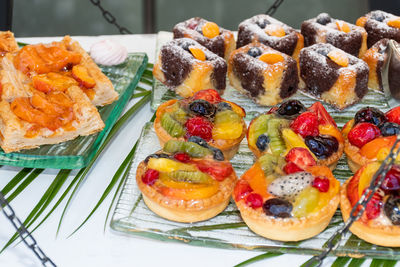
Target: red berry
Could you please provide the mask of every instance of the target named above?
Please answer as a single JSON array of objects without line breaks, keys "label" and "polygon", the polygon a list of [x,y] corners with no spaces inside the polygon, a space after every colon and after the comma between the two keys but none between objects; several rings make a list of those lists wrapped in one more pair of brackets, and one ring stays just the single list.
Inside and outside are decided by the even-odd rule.
[{"label": "red berry", "polygon": [[144,183],[148,185],[153,185],[155,182],[159,177],[159,172],[156,170],[152,169],[148,169],[142,177],[143,184]]},{"label": "red berry", "polygon": [[337,127],[336,123],[332,117],[329,114],[324,107],[320,102],[315,102],[313,105],[308,108],[308,110],[316,114],[317,115],[319,124],[325,125],[328,124],[335,125],[333,126]]},{"label": "red berry", "polygon": [[190,156],[186,153],[182,152],[177,152],[179,153],[174,154],[174,158],[179,161],[185,163],[189,162],[191,160]]},{"label": "red berry", "polygon": [[236,201],[238,201],[244,198],[250,193],[253,191],[248,182],[242,179],[237,182],[237,183],[234,190],[234,196]]},{"label": "red berry", "polygon": [[247,205],[254,209],[261,207],[263,204],[263,200],[262,196],[256,193],[252,193],[248,194],[245,200]]},{"label": "red berry", "polygon": [[382,189],[386,191],[399,190],[400,188],[400,166],[395,165],[388,171],[383,182],[381,186]]},{"label": "red berry", "polygon": [[202,138],[207,141],[209,141],[212,137],[212,124],[206,119],[202,117],[199,116],[188,119],[185,124],[186,129],[189,136],[197,136]]},{"label": "red berry", "polygon": [[218,181],[222,181],[223,180],[227,177],[232,174],[233,170],[232,165],[228,162],[219,162],[208,160],[197,160],[192,163],[195,163],[198,169],[202,172],[204,172],[210,174],[215,179]]},{"label": "red berry", "polygon": [[303,137],[310,136],[316,136],[319,134],[318,125],[318,118],[316,114],[312,112],[305,112],[301,114],[291,123],[291,125],[290,126],[295,133],[299,134]]},{"label": "red berry", "polygon": [[391,122],[395,123],[400,124],[400,106],[397,107],[392,109],[388,111],[385,115],[388,121]]},{"label": "red berry", "polygon": [[352,128],[348,134],[348,138],[350,143],[360,148],[367,143],[380,136],[382,134],[381,133],[378,127],[371,123],[370,123],[363,122],[356,125]]},{"label": "red berry", "polygon": [[377,218],[380,214],[382,207],[383,207],[382,196],[381,196],[376,192],[371,199],[367,204],[365,212],[367,218],[370,220]]},{"label": "red berry", "polygon": [[304,170],[308,167],[315,166],[316,162],[309,151],[306,149],[302,147],[296,147],[291,149],[288,153],[285,158],[286,162],[291,162],[301,169]]},{"label": "red berry", "polygon": [[290,174],[303,171],[303,169],[302,169],[296,165],[296,164],[292,162],[288,162],[283,168],[283,169],[286,174]]},{"label": "red berry", "polygon": [[328,192],[330,183],[329,179],[325,177],[316,177],[313,182],[312,186],[316,188],[321,192]]},{"label": "red berry", "polygon": [[218,103],[222,100],[219,94],[216,90],[212,89],[207,89],[205,90],[201,90],[194,94],[193,98],[194,100],[199,99],[207,100],[209,102],[213,104],[217,104]]}]

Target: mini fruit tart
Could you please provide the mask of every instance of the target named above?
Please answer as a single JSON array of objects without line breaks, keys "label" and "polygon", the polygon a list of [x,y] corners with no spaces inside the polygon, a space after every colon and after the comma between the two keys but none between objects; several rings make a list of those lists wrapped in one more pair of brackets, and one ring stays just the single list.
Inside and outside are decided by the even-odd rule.
[{"label": "mini fruit tart", "polygon": [[316,102],[307,109],[299,100],[288,100],[277,107],[273,108],[268,112],[257,117],[250,123],[247,135],[248,145],[257,158],[267,153],[283,157],[290,157],[290,151],[294,148],[303,148],[317,164],[327,166],[333,170],[344,151],[344,140],[333,119],[328,113],[320,102]]},{"label": "mini fruit tart", "polygon": [[158,107],[156,114],[156,118],[154,122],[154,127],[161,145],[171,139],[192,141],[204,146],[216,147],[222,151],[221,157],[230,160],[236,153],[242,140],[246,133],[247,128],[244,121],[245,113],[244,109],[237,105],[221,98],[217,91],[210,89],[197,92],[193,97],[180,100],[169,100]]},{"label": "mini fruit tart", "polygon": [[[243,174],[237,183],[234,190],[234,199],[243,219],[250,229],[257,234],[270,239],[282,241],[296,241],[309,238],[318,234],[326,228],[335,212],[339,203],[339,193],[340,183],[334,177],[330,169],[325,166],[317,166],[310,155],[303,157],[308,151],[303,148],[294,148],[290,151],[295,151],[296,156],[287,161],[277,155],[265,154],[259,158],[253,166]],[[305,170],[292,168],[290,174],[285,174],[285,167],[291,164],[300,164]]]},{"label": "mini fruit tart", "polygon": [[143,199],[150,210],[162,217],[171,220],[181,222],[194,222],[206,220],[215,216],[224,210],[229,202],[237,177],[230,162],[222,160],[215,160],[215,154],[221,151],[204,147],[196,143],[176,140],[169,140],[165,145],[162,151],[150,155],[137,167],[136,178],[137,184],[143,195]]},{"label": "mini fruit tart", "polygon": [[[381,246],[400,247],[400,165],[393,165],[386,175],[385,179],[379,189],[374,194],[372,198],[368,203],[364,212],[360,219],[353,223],[349,230],[354,234],[365,241]],[[341,189],[340,198],[340,207],[344,221],[348,220],[352,208],[357,203],[367,187],[370,185],[373,176],[380,166],[380,162],[371,162],[363,166],[351,177],[345,182]]]},{"label": "mini fruit tart", "polygon": [[396,139],[397,134],[400,133],[400,107],[394,108],[385,113],[373,107],[364,107],[355,114],[354,118],[345,124],[342,130],[343,137],[345,138],[345,143],[344,150],[347,157],[349,167],[352,171],[354,173],[362,166],[370,162],[380,160],[384,160],[387,156]]}]

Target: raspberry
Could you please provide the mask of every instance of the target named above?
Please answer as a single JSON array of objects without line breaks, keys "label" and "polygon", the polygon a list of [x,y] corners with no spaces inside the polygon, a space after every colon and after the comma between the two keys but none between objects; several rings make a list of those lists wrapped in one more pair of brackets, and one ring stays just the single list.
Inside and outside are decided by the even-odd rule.
[{"label": "raspberry", "polygon": [[222,100],[219,94],[216,90],[212,89],[207,89],[205,90],[201,90],[194,94],[193,98],[194,100],[198,99],[202,99],[207,101],[213,104],[217,104],[218,103]]},{"label": "raspberry", "polygon": [[179,152],[175,154],[174,153],[174,158],[179,161],[185,163],[189,162],[191,160],[190,156],[187,153]]},{"label": "raspberry", "polygon": [[156,170],[152,169],[148,169],[142,177],[142,181],[147,185],[153,185],[155,182],[159,177],[159,172]]},{"label": "raspberry", "polygon": [[286,174],[290,174],[303,171],[303,169],[302,169],[296,165],[296,164],[292,162],[288,162],[283,168],[283,169]]},{"label": "raspberry", "polygon": [[362,122],[353,127],[353,128],[348,134],[348,138],[350,143],[360,148],[367,143],[380,136],[382,134],[381,133],[378,127],[371,123]]},{"label": "raspberry", "polygon": [[328,192],[330,183],[329,179],[325,177],[316,177],[313,182],[312,186],[316,188],[321,192]]},{"label": "raspberry", "polygon": [[307,149],[300,147],[296,147],[291,149],[288,153],[285,158],[286,162],[290,163],[291,162],[295,164],[299,168],[302,170],[306,169],[308,167],[315,166],[316,162],[309,151]]},{"label": "raspberry", "polygon": [[388,111],[385,115],[388,121],[391,122],[395,123],[400,124],[400,106],[395,108],[394,108]]},{"label": "raspberry", "polygon": [[263,203],[263,199],[262,196],[256,193],[251,193],[249,194],[248,194],[245,200],[247,205],[254,209],[261,207],[262,207]]},{"label": "raspberry", "polygon": [[318,118],[316,114],[312,112],[305,112],[301,114],[291,123],[291,125],[290,126],[295,133],[299,134],[303,137],[310,136],[316,136],[319,134],[318,125]]},{"label": "raspberry", "polygon": [[237,182],[237,183],[234,190],[234,196],[236,201],[238,201],[244,198],[250,193],[253,191],[248,182],[242,179]]},{"label": "raspberry", "polygon": [[199,116],[188,119],[185,125],[186,129],[189,136],[197,136],[202,138],[207,141],[209,141],[212,137],[212,124],[206,119],[202,117]]}]

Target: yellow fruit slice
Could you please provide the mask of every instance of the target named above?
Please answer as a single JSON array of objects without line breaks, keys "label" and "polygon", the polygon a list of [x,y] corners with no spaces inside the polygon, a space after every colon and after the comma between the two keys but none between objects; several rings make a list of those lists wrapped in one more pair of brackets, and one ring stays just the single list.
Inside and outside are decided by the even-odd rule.
[{"label": "yellow fruit slice", "polygon": [[208,22],[203,25],[202,30],[204,36],[211,39],[219,35],[220,34],[220,30],[217,24],[213,22]]},{"label": "yellow fruit slice", "polygon": [[242,134],[243,128],[242,123],[237,123],[225,122],[227,123],[215,124],[213,129],[212,132],[213,139],[234,139],[239,138]]},{"label": "yellow fruit slice", "polygon": [[318,205],[320,195],[319,190],[315,188],[310,186],[301,191],[297,197],[296,196],[295,202],[293,205],[293,215],[298,218],[307,216],[309,214],[314,211],[314,210]]},{"label": "yellow fruit slice", "polygon": [[345,52],[338,49],[333,49],[335,50],[330,51],[327,55],[330,59],[340,66],[345,67],[347,67],[349,63],[349,60]]},{"label": "yellow fruit slice", "polygon": [[260,60],[268,64],[274,64],[279,62],[283,62],[284,61],[284,57],[282,55],[274,53],[264,53],[259,57],[259,61]]},{"label": "yellow fruit slice", "polygon": [[316,161],[318,160],[316,156],[311,152],[301,137],[294,132],[294,131],[289,128],[285,128],[280,132],[282,132],[282,136],[285,142],[287,149],[285,153],[283,154],[285,155],[293,148],[297,147],[301,147],[307,149]]},{"label": "yellow fruit slice", "polygon": [[150,169],[154,169],[160,172],[169,172],[181,170],[184,171],[197,171],[198,169],[193,165],[191,165],[175,161],[170,159],[164,158],[150,158],[149,162],[148,163],[148,168]]},{"label": "yellow fruit slice", "polygon": [[206,60],[206,57],[204,51],[202,49],[194,47],[189,47],[189,49],[192,54],[195,58],[199,60],[204,61]]},{"label": "yellow fruit slice", "polygon": [[345,124],[342,130],[342,132],[343,136],[347,136],[350,131],[352,128],[354,124],[354,119],[351,120]]},{"label": "yellow fruit slice", "polygon": [[378,162],[374,162],[366,166],[366,168],[362,171],[359,182],[358,189],[359,196],[361,196],[365,188],[369,186],[373,177],[373,176],[380,166],[380,163]]}]

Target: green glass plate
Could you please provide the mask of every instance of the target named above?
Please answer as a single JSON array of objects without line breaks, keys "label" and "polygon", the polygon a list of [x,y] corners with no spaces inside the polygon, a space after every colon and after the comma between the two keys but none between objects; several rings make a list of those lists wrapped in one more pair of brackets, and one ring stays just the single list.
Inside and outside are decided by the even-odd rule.
[{"label": "green glass plate", "polygon": [[148,60],[146,53],[131,53],[125,62],[119,65],[109,67],[101,66],[102,70],[112,82],[116,90],[120,95],[118,100],[111,104],[100,108],[98,110],[105,124],[104,129],[99,133],[88,136],[81,136],[73,140],[54,145],[44,145],[36,149],[24,150],[14,153],[5,153],[0,149],[0,165],[7,165],[23,167],[38,168],[73,169],[77,169],[85,167],[93,157],[125,107],[138,83],[142,74],[146,67]]}]

